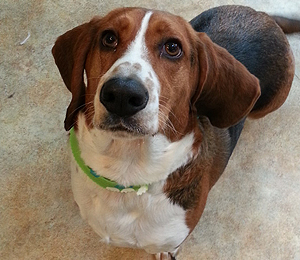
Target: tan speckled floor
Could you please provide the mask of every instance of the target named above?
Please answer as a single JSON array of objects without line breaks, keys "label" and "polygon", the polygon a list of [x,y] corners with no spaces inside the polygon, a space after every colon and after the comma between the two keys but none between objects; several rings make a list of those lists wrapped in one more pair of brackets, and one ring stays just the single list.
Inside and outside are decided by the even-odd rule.
[{"label": "tan speckled floor", "polygon": [[[98,237],[80,217],[70,189],[69,158],[67,154],[67,135],[63,128],[64,115],[70,96],[63,84],[50,52],[56,37],[97,14],[104,14],[115,7],[124,6],[141,6],[166,10],[182,16],[189,20],[205,9],[222,4],[242,4],[275,14],[281,14],[293,17],[300,16],[300,2],[295,0],[290,1],[268,0],[263,1],[251,0],[221,0],[205,1],[151,0],[146,1],[132,0],[126,1],[65,0],[45,1],[21,0],[17,1],[1,0],[0,7],[0,259],[101,259],[108,260],[123,259],[152,259],[142,251],[127,249],[119,249],[99,243]],[[226,171],[210,194],[205,212],[198,226],[184,245],[178,260],[221,259],[265,259],[300,260],[300,254],[300,73],[300,34],[288,37],[296,58],[296,75],[292,90],[287,101],[281,109],[260,121],[248,121],[240,140]],[[19,44],[27,37],[30,32],[30,37],[23,45]]]}]

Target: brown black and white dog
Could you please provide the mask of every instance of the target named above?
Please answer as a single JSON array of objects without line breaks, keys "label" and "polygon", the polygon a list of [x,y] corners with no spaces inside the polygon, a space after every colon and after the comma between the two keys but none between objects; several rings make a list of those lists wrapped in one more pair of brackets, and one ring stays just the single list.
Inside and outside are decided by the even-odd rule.
[{"label": "brown black and white dog", "polygon": [[[189,23],[177,16],[165,12],[136,8],[123,8],[112,11],[104,17],[98,17],[67,32],[58,38],[52,51],[57,65],[65,84],[72,94],[72,99],[67,111],[65,123],[66,130],[73,129],[78,145],[78,152],[83,164],[72,156],[72,190],[82,216],[101,237],[103,241],[117,246],[141,248],[161,259],[174,259],[178,248],[195,227],[204,209],[208,193],[222,173],[236,144],[246,117],[260,118],[280,107],[288,95],[294,77],[294,60],[289,44],[282,30],[289,32],[300,31],[300,22],[293,20],[270,16],[247,7],[237,6],[223,6],[206,11],[195,18]],[[84,171],[81,164],[91,170],[95,178],[100,178],[117,183],[116,188],[101,186]],[[87,78],[87,84],[84,83],[84,71]]]}]

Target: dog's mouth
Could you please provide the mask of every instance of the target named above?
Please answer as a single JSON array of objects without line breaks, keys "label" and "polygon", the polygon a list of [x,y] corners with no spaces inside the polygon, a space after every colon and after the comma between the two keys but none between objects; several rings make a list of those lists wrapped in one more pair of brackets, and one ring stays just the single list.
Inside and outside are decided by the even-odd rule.
[{"label": "dog's mouth", "polygon": [[139,124],[138,120],[137,120],[131,117],[125,118],[114,115],[108,115],[98,126],[99,129],[109,132],[118,137],[142,137],[150,134]]}]

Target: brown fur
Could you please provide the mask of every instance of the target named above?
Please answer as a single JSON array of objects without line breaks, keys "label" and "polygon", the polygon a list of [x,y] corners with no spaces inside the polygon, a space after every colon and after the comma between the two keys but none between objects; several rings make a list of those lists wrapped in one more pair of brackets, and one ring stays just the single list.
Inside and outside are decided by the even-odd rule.
[{"label": "brown fur", "polygon": [[288,34],[295,33],[300,31],[300,22],[299,20],[284,18],[286,17],[276,16],[272,16],[272,17],[279,26],[280,26],[284,33]]},{"label": "brown fur", "polygon": [[176,203],[187,210],[186,220],[191,232],[197,224],[205,206],[208,193],[219,178],[226,166],[230,153],[228,148],[230,138],[227,132],[212,126],[206,117],[199,118],[200,122],[200,136],[196,138],[202,141],[199,148],[201,152],[198,155],[190,164],[178,170],[168,177],[167,181],[164,187],[165,192],[173,203]]}]

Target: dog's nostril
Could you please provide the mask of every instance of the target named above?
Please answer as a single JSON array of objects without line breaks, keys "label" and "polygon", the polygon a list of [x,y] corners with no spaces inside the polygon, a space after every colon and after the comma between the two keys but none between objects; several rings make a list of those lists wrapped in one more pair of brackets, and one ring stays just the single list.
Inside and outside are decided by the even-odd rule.
[{"label": "dog's nostril", "polygon": [[145,98],[142,96],[134,96],[136,97],[131,97],[128,102],[129,102],[129,104],[133,106],[138,107],[143,105],[145,101]]},{"label": "dog's nostril", "polygon": [[114,102],[115,100],[115,96],[113,92],[104,92],[102,96],[103,103],[104,102]]}]

